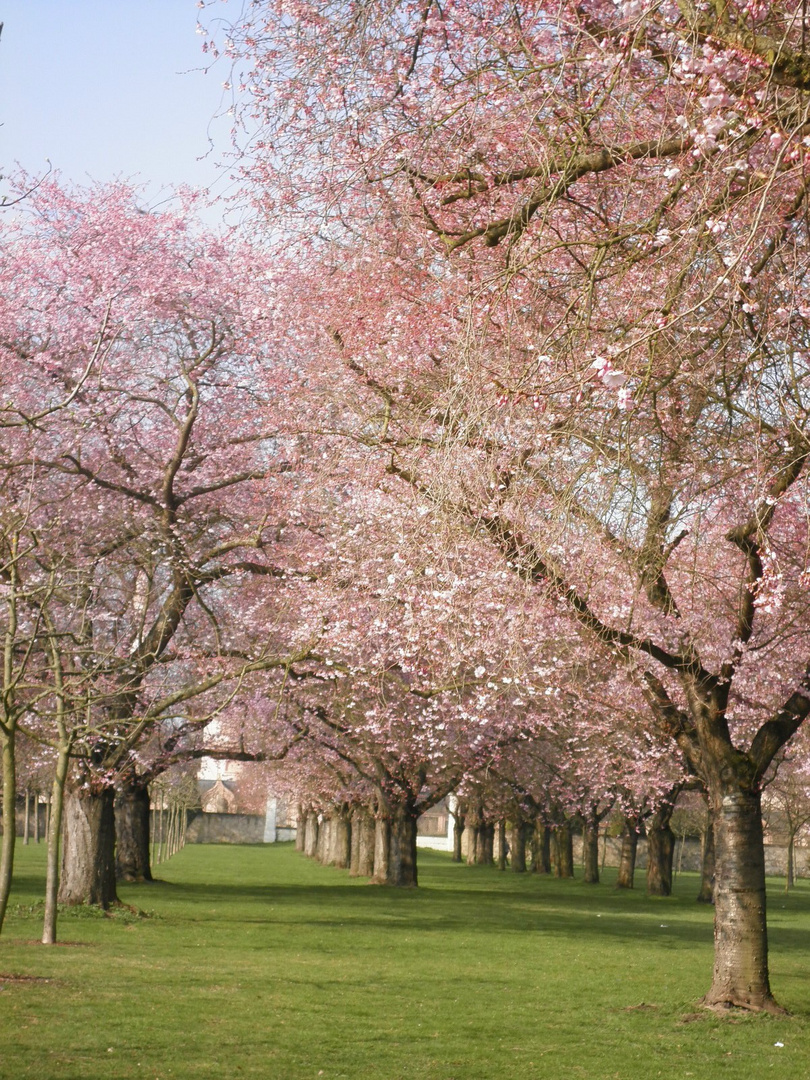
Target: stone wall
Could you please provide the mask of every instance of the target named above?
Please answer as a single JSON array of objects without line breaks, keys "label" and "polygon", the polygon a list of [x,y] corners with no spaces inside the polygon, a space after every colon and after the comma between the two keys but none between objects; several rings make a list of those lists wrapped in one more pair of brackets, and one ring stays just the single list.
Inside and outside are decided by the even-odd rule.
[{"label": "stone wall", "polygon": [[209,813],[201,811],[193,811],[190,815],[186,833],[186,843],[231,844],[259,844],[264,842],[265,828],[265,815],[230,814],[226,813]]}]

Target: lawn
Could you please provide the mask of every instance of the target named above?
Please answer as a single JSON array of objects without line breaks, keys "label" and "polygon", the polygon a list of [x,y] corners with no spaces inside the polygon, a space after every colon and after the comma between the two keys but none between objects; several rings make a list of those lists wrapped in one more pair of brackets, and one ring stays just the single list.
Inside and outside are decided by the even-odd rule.
[{"label": "lawn", "polygon": [[42,894],[44,848],[20,847],[12,911],[0,943],[0,1078],[48,1080],[213,1080],[220,1077],[271,1080],[524,1080],[534,1078],[750,1080],[758,1076],[810,1079],[810,886],[804,882],[787,897],[775,881],[770,896],[773,988],[792,1016],[718,1018],[698,1008],[698,998],[708,987],[711,965],[711,911],[694,903],[698,879],[681,874],[673,898],[651,901],[642,892],[618,893],[609,881],[597,887],[451,863],[446,855],[420,851],[420,888],[410,892],[379,888],[311,862],[288,846],[189,846],[157,870],[163,880],[149,886],[122,886],[121,897],[149,917],[124,912],[107,919],[85,909],[61,917],[61,946],[38,946],[41,911],[28,912]]}]

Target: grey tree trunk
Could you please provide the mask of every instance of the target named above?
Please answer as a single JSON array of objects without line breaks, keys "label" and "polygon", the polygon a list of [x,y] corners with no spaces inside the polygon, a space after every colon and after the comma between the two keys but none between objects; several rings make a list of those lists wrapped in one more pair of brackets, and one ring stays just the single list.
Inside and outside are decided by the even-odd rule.
[{"label": "grey tree trunk", "polygon": [[16,775],[15,732],[13,728],[2,738],[2,764],[3,828],[2,846],[0,850],[0,932],[2,929],[10,892],[13,868],[16,836]]},{"label": "grey tree trunk", "polygon": [[570,821],[561,825],[555,826],[552,831],[553,835],[553,858],[555,874],[558,878],[574,878],[573,844]]},{"label": "grey tree trunk", "polygon": [[538,818],[535,824],[532,842],[532,852],[531,869],[532,873],[551,874],[551,829]]},{"label": "grey tree trunk", "polygon": [[388,818],[383,816],[378,816],[375,820],[375,836],[372,880],[378,884],[387,884],[389,871],[390,835],[390,822]]},{"label": "grey tree trunk", "polygon": [[351,852],[352,832],[351,823],[348,813],[339,809],[331,820],[329,843],[328,861],[329,865],[344,869],[350,866],[351,860]]},{"label": "grey tree trunk", "polygon": [[707,809],[707,818],[705,830],[702,838],[701,867],[701,881],[700,888],[697,898],[698,903],[714,904],[715,870],[715,845],[713,817],[710,809]]},{"label": "grey tree trunk", "polygon": [[70,762],[69,754],[70,746],[69,740],[61,737],[57,750],[57,760],[52,787],[52,791],[48,806],[45,904],[42,943],[46,945],[55,944],[57,932],[57,902],[59,886],[59,864],[65,788]]},{"label": "grey tree trunk", "polygon": [[672,889],[675,837],[670,827],[670,822],[674,807],[670,802],[663,802],[647,823],[647,893],[652,896],[666,897],[671,895]]},{"label": "grey tree trunk", "polygon": [[106,909],[118,902],[115,877],[115,856],[114,790],[108,787],[99,790],[92,786],[83,787],[80,782],[75,782],[66,789],[64,812],[64,841],[60,887],[58,896],[59,902],[70,905],[87,904],[98,905]]},{"label": "grey tree trunk", "polygon": [[150,858],[150,799],[147,783],[140,782],[137,777],[127,776],[122,779],[115,800],[116,856],[116,876],[118,881],[137,882],[152,881]]},{"label": "grey tree trunk", "polygon": [[507,864],[507,852],[506,823],[502,820],[497,823],[498,869],[505,872]]},{"label": "grey tree trunk", "polygon": [[360,864],[360,837],[363,812],[360,808],[356,808],[353,812],[351,818],[351,833],[350,852],[349,873],[351,877],[356,877],[361,876],[359,868]]},{"label": "grey tree trunk", "polygon": [[306,813],[305,826],[305,842],[304,851],[307,856],[314,859],[317,855],[319,828],[318,816],[313,810]]},{"label": "grey tree trunk", "polygon": [[586,820],[583,831],[583,852],[584,882],[588,884],[598,884],[600,879],[599,866],[599,826],[598,821]]},{"label": "grey tree trunk", "polygon": [[713,812],[716,853],[715,918],[714,924],[715,958],[712,987],[705,1000],[708,1005],[737,1006],[754,1010],[780,1011],[772,996],[769,982],[765,890],[765,872],[760,793],[756,790],[710,791]]},{"label": "grey tree trunk", "polygon": [[453,844],[452,861],[458,863],[462,862],[462,838],[465,826],[465,816],[456,811],[453,818]]},{"label": "grey tree trunk", "polygon": [[494,845],[495,825],[491,822],[482,821],[477,830],[475,863],[478,865],[486,865],[490,866],[494,864]]},{"label": "grey tree trunk", "polygon": [[324,817],[319,826],[315,856],[316,860],[322,864],[326,864],[328,860],[328,855],[332,826],[332,820],[328,817]]},{"label": "grey tree trunk", "polygon": [[621,844],[620,859],[616,885],[620,889],[633,889],[639,834],[639,819],[634,816],[625,816],[621,836]]},{"label": "grey tree trunk", "polygon": [[526,873],[526,858],[527,828],[524,819],[520,818],[512,823],[510,831],[510,852],[511,868],[514,873]]},{"label": "grey tree trunk", "polygon": [[373,815],[367,810],[363,810],[360,825],[358,875],[370,878],[374,877],[375,842],[376,836],[376,823]]}]

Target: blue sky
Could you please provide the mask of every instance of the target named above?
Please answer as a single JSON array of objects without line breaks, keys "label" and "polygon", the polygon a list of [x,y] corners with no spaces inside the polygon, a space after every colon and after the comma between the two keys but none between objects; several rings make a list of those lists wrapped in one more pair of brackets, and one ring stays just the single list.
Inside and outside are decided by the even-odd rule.
[{"label": "blue sky", "polygon": [[[230,119],[214,117],[222,112],[224,69],[204,74],[200,39],[195,30],[198,11],[194,0],[0,0],[0,20],[4,21],[0,52],[0,169],[8,173],[16,161],[35,175],[45,170],[47,158],[66,180],[83,183],[121,178],[147,182],[151,201],[157,201],[160,191],[183,183],[211,188],[214,194],[226,194],[234,188],[219,165],[229,150]],[[206,158],[210,137],[216,145]]]}]

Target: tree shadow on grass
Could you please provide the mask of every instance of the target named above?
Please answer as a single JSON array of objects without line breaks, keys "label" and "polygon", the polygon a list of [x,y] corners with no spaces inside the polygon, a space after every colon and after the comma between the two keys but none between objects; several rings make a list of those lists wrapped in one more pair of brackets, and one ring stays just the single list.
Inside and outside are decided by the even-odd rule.
[{"label": "tree shadow on grass", "polygon": [[[545,876],[500,872],[492,867],[469,867],[451,863],[445,855],[420,851],[420,888],[404,889],[376,886],[363,879],[349,879],[346,871],[321,866],[288,849],[267,863],[265,845],[251,845],[269,882],[262,885],[250,880],[161,882],[128,888],[149,890],[144,895],[154,899],[160,890],[174,901],[194,907],[191,917],[200,921],[218,921],[218,905],[229,906],[233,918],[242,923],[283,925],[324,929],[354,926],[370,931],[430,934],[452,930],[568,936],[573,934],[593,940],[648,941],[665,950],[712,944],[713,909],[696,903],[698,875],[682,875],[671,898],[649,898],[642,889],[627,891],[614,888],[615,872],[602,885],[586,885],[580,880],[560,880]],[[778,925],[780,910],[770,931],[771,943],[780,949],[810,950],[810,930]],[[805,910],[804,899],[794,896],[783,903],[785,912]],[[217,855],[215,861],[229,861],[227,856]]]}]

